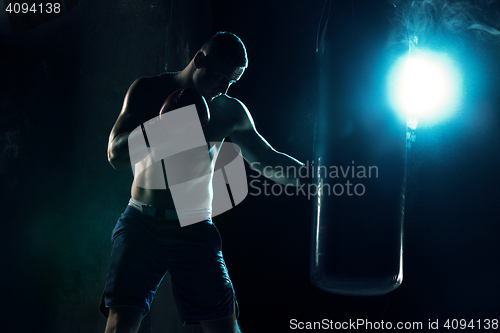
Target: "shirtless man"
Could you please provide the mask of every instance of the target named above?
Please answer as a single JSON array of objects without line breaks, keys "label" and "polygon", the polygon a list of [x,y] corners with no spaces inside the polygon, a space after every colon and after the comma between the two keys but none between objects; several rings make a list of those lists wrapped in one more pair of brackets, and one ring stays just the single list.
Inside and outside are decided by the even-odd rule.
[{"label": "shirtless man", "polygon": [[[184,324],[200,324],[205,333],[240,333],[237,323],[238,308],[233,289],[222,256],[219,235],[209,216],[203,221],[182,228],[175,217],[176,207],[167,183],[167,189],[151,189],[138,186],[136,177],[131,189],[132,198],[113,231],[113,249],[110,268],[100,311],[108,318],[106,332],[137,332],[143,316],[147,314],[155,291],[166,271],[170,272],[175,299],[181,319]],[[244,159],[267,177],[279,183],[297,186],[297,179],[276,173],[290,166],[299,167],[303,164],[288,155],[275,151],[257,131],[250,114],[243,103],[226,95],[229,87],[240,79],[247,65],[246,49],[240,39],[231,33],[224,32],[214,35],[197,53],[190,62],[181,72],[161,74],[155,77],[141,78],[135,81],[128,90],[121,112],[110,134],[108,148],[108,160],[115,170],[130,167],[129,136],[142,124],[157,116],[165,100],[171,93],[180,89],[191,88],[203,96],[209,106],[210,121],[203,129],[211,160],[216,156],[225,138],[230,137],[233,143],[239,146]],[[209,213],[212,195],[211,177],[205,184]],[[154,167],[143,171],[143,177],[148,178]],[[210,163],[212,174],[215,163]]]}]

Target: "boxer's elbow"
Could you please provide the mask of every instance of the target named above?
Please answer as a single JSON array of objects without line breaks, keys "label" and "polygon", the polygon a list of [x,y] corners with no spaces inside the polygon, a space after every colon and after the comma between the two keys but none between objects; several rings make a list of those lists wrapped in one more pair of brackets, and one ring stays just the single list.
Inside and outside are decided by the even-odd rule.
[{"label": "boxer's elbow", "polygon": [[118,163],[116,158],[110,150],[109,149],[107,155],[109,164],[116,170],[119,170],[120,168],[119,163]]},{"label": "boxer's elbow", "polygon": [[108,161],[115,170],[119,170],[131,165],[130,164],[130,158],[128,144],[128,133],[123,133],[118,135],[110,140],[108,144],[107,157],[108,155]]},{"label": "boxer's elbow", "polygon": [[107,153],[108,161],[112,167],[116,170],[119,170],[124,168],[130,163],[127,163],[128,159],[129,158],[125,159],[112,148],[109,148]]}]

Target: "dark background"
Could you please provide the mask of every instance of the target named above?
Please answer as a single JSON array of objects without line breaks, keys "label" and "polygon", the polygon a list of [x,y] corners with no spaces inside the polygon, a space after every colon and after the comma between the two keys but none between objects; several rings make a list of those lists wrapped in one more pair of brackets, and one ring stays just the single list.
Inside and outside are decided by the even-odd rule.
[{"label": "dark background", "polygon": [[[183,59],[191,57],[212,33],[221,30],[233,31],[246,43],[250,65],[240,82],[231,87],[229,93],[243,101],[250,110],[260,133],[277,149],[304,161],[311,159],[317,83],[315,56],[316,33],[324,1],[257,0],[253,1],[113,1],[101,2],[91,0],[68,3],[63,15],[28,29],[11,25],[2,7],[1,21],[0,148],[1,255],[1,315],[8,328],[21,332],[103,332],[106,320],[97,311],[108,267],[111,247],[110,234],[129,197],[132,173],[114,171],[106,160],[107,139],[129,85],[138,77],[152,74],[183,69]],[[308,278],[312,203],[303,197],[249,196],[231,211],[214,218],[224,239],[224,254],[240,305],[242,332],[287,332],[292,317],[300,321],[366,319],[373,321],[422,321],[425,327],[428,320],[500,318],[499,228],[500,215],[499,200],[499,64],[498,47],[468,31],[454,32],[453,56],[460,62],[464,83],[462,104],[453,117],[439,124],[420,124],[408,155],[403,285],[389,295],[374,297],[351,297],[331,295],[314,288]],[[154,312],[149,325],[157,332],[181,332],[173,326],[156,327]],[[178,320],[173,309],[168,308],[169,318]]]}]

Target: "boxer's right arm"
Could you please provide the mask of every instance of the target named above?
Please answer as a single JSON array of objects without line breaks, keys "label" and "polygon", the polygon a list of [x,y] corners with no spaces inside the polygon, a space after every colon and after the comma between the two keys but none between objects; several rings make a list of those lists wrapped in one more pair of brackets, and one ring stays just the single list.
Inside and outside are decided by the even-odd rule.
[{"label": "boxer's right arm", "polygon": [[[118,170],[131,165],[130,158],[130,153],[135,154],[135,152],[129,152],[129,147],[128,143],[130,134],[143,136],[141,131],[132,131],[136,128],[144,121],[140,106],[144,104],[144,93],[145,79],[137,79],[131,86],[126,94],[122,109],[113,127],[109,137],[107,153],[109,162],[114,169]],[[145,152],[144,157],[148,154]]]}]

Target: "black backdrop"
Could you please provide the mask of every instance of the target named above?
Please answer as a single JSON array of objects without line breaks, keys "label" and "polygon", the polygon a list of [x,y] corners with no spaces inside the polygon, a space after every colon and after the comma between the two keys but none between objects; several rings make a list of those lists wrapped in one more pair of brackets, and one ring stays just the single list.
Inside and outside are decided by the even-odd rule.
[{"label": "black backdrop", "polygon": [[[162,72],[167,61],[165,49],[170,6],[169,2],[151,1],[138,3],[113,1],[102,4],[95,1],[81,1],[66,14],[37,27],[14,34],[9,28],[6,16],[2,13],[1,156],[0,162],[2,219],[1,240],[2,252],[1,297],[3,322],[19,331],[76,332],[103,331],[104,323],[97,310],[109,259],[109,234],[128,197],[130,174],[115,172],[106,162],[107,137],[117,115],[127,86],[137,77]],[[377,297],[349,297],[332,295],[315,289],[308,280],[311,212],[311,202],[303,197],[249,195],[239,206],[215,219],[224,240],[224,251],[241,309],[240,323],[244,332],[290,332],[289,320],[312,321],[326,318],[337,321],[364,319],[375,321],[420,321],[427,325],[428,320],[499,318],[499,226],[499,166],[499,57],[495,47],[464,33],[463,45],[455,55],[461,59],[466,87],[461,107],[452,119],[437,125],[419,127],[408,155],[408,171],[405,227],[404,280],[402,286],[391,294]],[[213,31],[226,30],[236,33],[246,44],[251,64],[242,79],[228,92],[247,104],[261,134],[276,148],[304,161],[311,158],[316,92],[315,42],[323,1],[218,1],[212,1]]]}]

